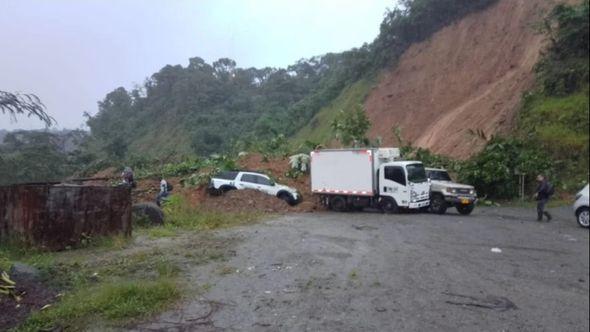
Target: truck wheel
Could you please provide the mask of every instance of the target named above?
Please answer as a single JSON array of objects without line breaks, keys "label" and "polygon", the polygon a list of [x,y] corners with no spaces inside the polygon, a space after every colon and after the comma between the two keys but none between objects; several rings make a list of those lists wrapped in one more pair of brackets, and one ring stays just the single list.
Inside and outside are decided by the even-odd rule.
[{"label": "truck wheel", "polygon": [[457,205],[456,208],[459,213],[463,215],[469,215],[474,209],[474,204],[465,205],[459,204],[461,205]]},{"label": "truck wheel", "polygon": [[212,196],[220,196],[222,193],[222,191],[213,187],[209,187],[207,190],[208,194]]},{"label": "truck wheel", "polygon": [[236,188],[231,186],[225,185],[224,185],[220,187],[219,190],[221,193],[222,194],[223,194],[231,190],[235,190]]},{"label": "truck wheel", "polygon": [[292,206],[296,205],[296,202],[294,198],[290,194],[286,193],[282,192],[284,193],[279,194],[278,198],[284,201],[291,206]]},{"label": "truck wheel", "polygon": [[437,194],[432,197],[430,204],[430,211],[437,214],[443,214],[446,212],[447,208],[447,204],[442,195]]},{"label": "truck wheel", "polygon": [[383,198],[381,202],[380,201],[380,206],[383,212],[391,214],[397,213],[399,212],[399,208],[397,204],[394,199],[390,198]]},{"label": "truck wheel", "polygon": [[340,196],[333,196],[330,200],[330,208],[335,211],[342,212],[348,211],[347,210],[347,205],[346,200],[344,197]]}]

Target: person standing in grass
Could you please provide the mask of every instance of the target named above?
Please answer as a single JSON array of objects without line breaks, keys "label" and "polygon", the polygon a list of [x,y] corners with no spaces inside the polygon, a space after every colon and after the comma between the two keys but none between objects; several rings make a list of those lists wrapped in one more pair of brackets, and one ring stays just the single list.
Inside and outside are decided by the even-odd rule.
[{"label": "person standing in grass", "polygon": [[131,188],[135,188],[136,186],[136,184],[134,180],[134,175],[132,169],[129,167],[125,167],[121,175],[123,183],[124,184],[128,185]]},{"label": "person standing in grass", "polygon": [[552,217],[548,211],[545,211],[546,204],[547,204],[550,198],[553,193],[553,187],[547,180],[544,175],[538,174],[537,179],[538,185],[534,197],[537,201],[537,221],[542,221],[544,214],[547,218],[547,221],[551,221]]},{"label": "person standing in grass", "polygon": [[164,200],[169,194],[170,189],[171,191],[171,187],[163,177],[161,177],[160,186],[160,190],[156,198],[156,204],[161,207],[162,200]]}]

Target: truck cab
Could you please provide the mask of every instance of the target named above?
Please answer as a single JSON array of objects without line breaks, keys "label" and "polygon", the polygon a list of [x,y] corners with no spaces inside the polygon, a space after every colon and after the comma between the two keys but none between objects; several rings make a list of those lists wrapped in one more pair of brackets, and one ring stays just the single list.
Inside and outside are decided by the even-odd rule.
[{"label": "truck cab", "polygon": [[429,196],[430,188],[430,184],[426,175],[425,169],[422,163],[418,161],[396,161],[380,165],[379,173],[379,189],[380,203],[384,210],[394,210],[399,207],[413,209],[418,209],[428,207],[430,203]]}]

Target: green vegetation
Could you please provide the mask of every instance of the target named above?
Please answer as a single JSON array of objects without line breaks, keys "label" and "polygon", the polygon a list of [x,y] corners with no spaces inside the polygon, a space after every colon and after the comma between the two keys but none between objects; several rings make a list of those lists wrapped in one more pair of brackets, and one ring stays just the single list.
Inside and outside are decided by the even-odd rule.
[{"label": "green vegetation", "polygon": [[337,120],[340,112],[349,113],[353,112],[356,106],[364,103],[365,99],[373,85],[373,81],[368,79],[362,79],[345,88],[339,96],[327,106],[322,108],[294,137],[294,143],[300,145],[306,142],[316,142],[315,145],[322,143],[328,143],[335,138],[333,132],[332,123]]},{"label": "green vegetation", "polygon": [[[164,309],[181,298],[181,293],[202,291],[208,285],[185,285],[180,277],[184,266],[201,264],[225,258],[233,239],[216,239],[210,233],[194,232],[254,223],[260,215],[244,213],[221,213],[205,212],[193,207],[182,197],[173,195],[165,207],[167,222],[164,226],[137,229],[138,236],[132,239],[118,236],[91,239],[81,248],[59,252],[46,252],[14,243],[1,243],[0,248],[0,269],[9,271],[12,264],[17,261],[32,265],[40,270],[42,281],[49,287],[62,291],[64,295],[55,303],[43,310],[34,313],[16,331],[34,331],[55,329],[86,330],[89,326],[107,329],[128,324]],[[172,241],[160,242],[166,237],[177,237]]]},{"label": "green vegetation", "polygon": [[57,307],[34,313],[18,331],[35,331],[51,329],[56,326],[66,327],[70,330],[83,330],[91,321],[94,326],[99,325],[101,321],[117,322],[146,316],[161,310],[178,298],[179,292],[175,283],[167,279],[159,279],[152,281],[146,281],[108,282],[82,289],[77,292],[66,294]]},{"label": "green vegetation", "polygon": [[67,176],[71,175],[83,165],[91,162],[93,156],[83,152],[81,145],[87,136],[85,132],[78,130],[59,132],[37,131],[18,131],[8,133],[4,138],[3,144],[0,144],[0,185],[21,182],[36,182],[59,181]]},{"label": "green vegetation", "polygon": [[90,148],[100,159],[125,160],[137,153],[166,162],[194,155],[206,156],[212,153],[225,153],[240,147],[254,147],[274,141],[271,145],[295,136],[304,138],[300,143],[307,141],[323,143],[333,138],[326,131],[340,110],[347,113],[350,108],[362,103],[370,84],[371,78],[383,67],[396,64],[397,59],[412,43],[424,40],[443,26],[471,12],[483,9],[497,0],[404,0],[400,7],[389,12],[381,25],[380,34],[373,43],[341,53],[332,53],[301,60],[285,69],[267,68],[239,68],[233,59],[222,58],[209,65],[199,58],[191,58],[187,67],[168,65],[153,75],[141,86],[129,91],[123,88],[114,89],[99,104],[99,114],[88,118],[87,123],[91,130]]},{"label": "green vegetation", "polygon": [[581,189],[588,180],[589,158],[589,88],[588,84],[589,74],[589,1],[586,0],[577,5],[560,4],[545,18],[543,31],[550,37],[551,45],[537,67],[537,78],[538,86],[526,96],[523,108],[519,115],[519,125],[515,135],[529,146],[537,147],[547,153],[553,165],[549,172],[559,189],[570,192]]},{"label": "green vegetation", "polygon": [[362,105],[357,105],[353,112],[348,112],[340,111],[337,118],[330,124],[335,134],[336,139],[341,142],[343,146],[347,146],[352,145],[353,147],[366,146],[370,144],[369,140],[366,136],[367,132],[371,125],[371,124],[366,115]]},{"label": "green vegetation", "polygon": [[45,106],[37,96],[33,94],[28,94],[12,93],[5,91],[0,91],[0,112],[3,114],[7,114],[16,119],[16,115],[25,115],[29,117],[33,116],[44,122],[47,127],[49,127],[55,123],[55,120],[45,112]]},{"label": "green vegetation", "polygon": [[204,211],[192,206],[181,196],[173,194],[164,206],[164,210],[166,217],[166,223],[163,227],[170,229],[191,230],[206,230],[223,228],[254,223],[260,219],[259,213],[224,213]]}]

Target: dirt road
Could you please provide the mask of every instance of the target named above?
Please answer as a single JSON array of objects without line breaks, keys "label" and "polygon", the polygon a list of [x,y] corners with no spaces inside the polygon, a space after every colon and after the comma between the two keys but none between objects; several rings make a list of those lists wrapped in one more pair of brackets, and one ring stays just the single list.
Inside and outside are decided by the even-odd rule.
[{"label": "dirt road", "polygon": [[216,232],[216,236],[240,239],[231,260],[187,269],[189,283],[201,285],[206,291],[135,329],[142,330],[213,331],[221,330],[252,331],[428,331],[587,331],[589,327],[589,232],[578,227],[567,207],[554,211],[557,219],[550,223],[536,223],[533,210],[516,208],[480,208],[468,217],[451,214],[442,216],[423,214],[386,215],[378,213],[335,213],[295,214],[277,218],[258,225]]}]

